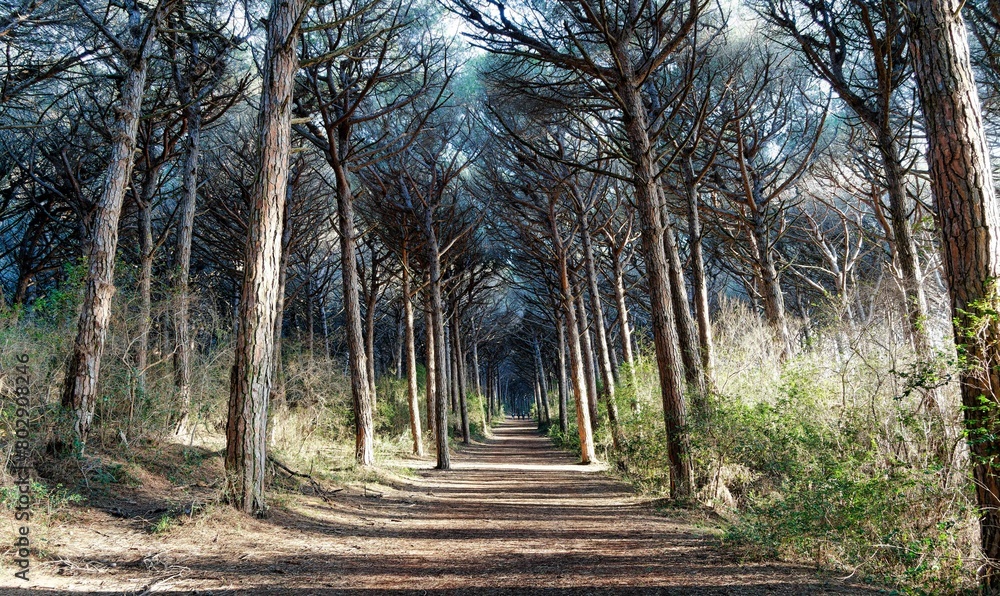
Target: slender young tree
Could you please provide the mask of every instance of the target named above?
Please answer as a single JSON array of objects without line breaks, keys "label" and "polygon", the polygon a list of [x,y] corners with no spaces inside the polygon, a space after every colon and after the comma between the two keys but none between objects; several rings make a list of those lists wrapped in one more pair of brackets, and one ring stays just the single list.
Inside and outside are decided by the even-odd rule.
[{"label": "slender young tree", "polygon": [[413,443],[413,453],[418,456],[423,456],[423,444],[421,431],[417,376],[417,367],[414,324],[413,293],[411,289],[411,278],[409,258],[408,238],[404,236],[401,249],[401,259],[402,299],[404,308],[405,342],[405,347],[407,367],[407,386],[411,432]]}]

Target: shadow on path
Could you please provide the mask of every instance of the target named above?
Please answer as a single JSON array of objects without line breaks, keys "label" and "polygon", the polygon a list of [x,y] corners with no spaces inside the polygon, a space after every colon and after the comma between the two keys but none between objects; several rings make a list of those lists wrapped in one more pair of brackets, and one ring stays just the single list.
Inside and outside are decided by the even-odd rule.
[{"label": "shadow on path", "polygon": [[[76,583],[51,584],[54,592],[192,594],[332,595],[336,594],[435,595],[525,594],[531,596],[678,594],[858,594],[876,593],[803,567],[788,565],[741,565],[719,550],[709,532],[656,513],[649,504],[633,496],[626,486],[603,475],[598,467],[578,465],[572,455],[558,450],[527,421],[509,420],[494,430],[495,438],[462,449],[454,458],[451,471],[424,470],[392,492],[375,499],[347,494],[328,503],[313,497],[302,497],[263,521],[251,520],[242,528],[206,528],[204,542],[192,546],[193,534],[169,536],[154,548],[164,551],[158,567],[108,546],[93,556],[105,562],[106,574],[82,575]],[[119,561],[110,571],[106,562]]]}]

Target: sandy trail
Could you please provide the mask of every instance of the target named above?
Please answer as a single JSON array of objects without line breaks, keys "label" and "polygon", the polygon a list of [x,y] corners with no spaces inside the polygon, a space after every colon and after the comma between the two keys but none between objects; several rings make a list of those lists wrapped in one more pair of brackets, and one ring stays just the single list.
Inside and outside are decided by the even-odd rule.
[{"label": "sandy trail", "polygon": [[[162,535],[153,535],[131,523],[94,510],[72,527],[53,534],[51,549],[57,561],[34,565],[31,590],[55,593],[136,594],[392,594],[566,594],[863,594],[865,589],[803,567],[784,565],[741,565],[717,547],[709,532],[660,514],[596,468],[576,465],[573,457],[556,449],[526,421],[508,421],[495,430],[495,439],[463,449],[447,473],[425,467],[379,496],[360,491],[339,493],[329,503],[312,496],[294,497],[266,520],[254,520],[223,511],[193,521]],[[5,568],[0,593],[20,593],[10,571]]]}]

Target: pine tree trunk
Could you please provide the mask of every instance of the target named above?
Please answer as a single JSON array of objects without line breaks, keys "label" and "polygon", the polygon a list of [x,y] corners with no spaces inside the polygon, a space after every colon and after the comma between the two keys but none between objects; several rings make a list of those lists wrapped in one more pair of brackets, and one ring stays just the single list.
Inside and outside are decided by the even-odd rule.
[{"label": "pine tree trunk", "polygon": [[[682,366],[668,274],[669,269],[664,249],[663,229],[646,118],[646,111],[638,88],[630,79],[620,81],[618,89],[623,101],[623,117],[632,165],[635,199],[639,213],[641,240],[650,296],[651,324],[653,333],[665,423],[668,440],[667,448],[670,470],[671,496],[675,498],[688,498],[692,491],[692,465],[688,438],[685,429],[687,415],[681,374]],[[622,64],[629,64],[630,57],[620,46],[616,51]]]},{"label": "pine tree trunk", "polygon": [[985,593],[1000,593],[1000,481],[995,463],[1000,452],[998,412],[1000,408],[1000,372],[995,364],[1000,358],[1000,323],[996,314],[998,302],[997,280],[1000,276],[1000,206],[997,201],[978,95],[970,63],[969,46],[959,0],[910,0],[913,55],[927,138],[932,191],[939,209],[942,227],[944,262],[952,302],[955,342],[966,355],[968,366],[961,374],[961,392],[979,508],[982,550],[987,560],[979,575]]},{"label": "pine tree trunk", "polygon": [[139,284],[140,302],[138,341],[136,348],[136,380],[137,390],[144,395],[146,389],[146,377],[150,336],[152,325],[152,305],[151,286],[153,259],[154,255],[152,221],[152,202],[154,198],[159,168],[154,168],[147,176],[140,193],[139,210],[140,268]]},{"label": "pine tree trunk", "polygon": [[[613,261],[614,288],[617,307],[619,314],[619,325],[623,356],[629,375],[629,382],[633,388],[637,388],[637,382],[632,343],[632,335],[629,320],[629,315],[626,300],[625,284],[623,267],[619,257],[615,257]],[[633,410],[637,409],[638,401],[633,400]]]},{"label": "pine tree trunk", "polygon": [[494,397],[493,395],[491,378],[492,372],[490,364],[487,362],[485,367],[486,375],[486,380],[484,396],[486,400],[486,422],[488,426],[492,424],[493,414],[493,401]]},{"label": "pine tree trunk", "polygon": [[405,337],[405,311],[399,318],[397,324],[397,334],[394,355],[394,361],[393,371],[397,379],[400,380],[404,378],[403,365]]},{"label": "pine tree trunk", "polygon": [[435,351],[435,331],[430,292],[425,295],[424,315],[426,352],[426,381],[425,391],[428,427],[428,431],[432,437],[436,436],[436,402],[437,367]]},{"label": "pine tree trunk", "polygon": [[694,170],[690,155],[686,155],[681,158],[683,171],[688,213],[688,231],[691,263],[693,294],[697,324],[702,366],[706,381],[711,385],[714,377],[714,345],[708,298],[707,281],[704,262],[702,233],[700,219],[698,191],[696,186]]},{"label": "pine tree trunk", "polygon": [[447,366],[442,293],[442,274],[440,262],[440,250],[434,225],[434,214],[432,209],[427,209],[424,215],[424,230],[429,269],[430,302],[434,332],[435,360],[438,373],[436,377],[436,402],[435,406],[436,424],[437,469],[445,470],[450,469],[450,457],[448,446],[447,396],[448,392],[447,381],[444,372]]},{"label": "pine tree trunk", "polygon": [[542,413],[542,406],[540,382],[537,372],[534,378],[533,393],[535,402],[536,420],[539,430],[543,427],[544,421],[544,417]]},{"label": "pine tree trunk", "polygon": [[576,317],[576,310],[570,278],[567,250],[563,243],[554,212],[550,207],[548,218],[554,251],[557,256],[560,294],[560,304],[569,335],[568,340],[572,383],[576,405],[578,431],[581,453],[581,463],[589,464],[595,461],[596,457],[587,393],[586,381],[582,356],[578,323]]},{"label": "pine tree trunk", "polygon": [[665,252],[668,260],[668,273],[670,277],[671,299],[676,318],[679,344],[682,360],[684,364],[684,374],[687,385],[699,402],[694,404],[697,410],[704,397],[706,389],[704,374],[701,364],[701,351],[687,295],[687,287],[674,228],[666,213],[664,196],[662,188],[658,186],[663,208]]},{"label": "pine tree trunk", "polygon": [[[148,56],[159,20],[166,15],[157,8],[151,17],[149,40],[133,39],[123,59],[127,62],[119,91],[119,97],[113,112],[115,116],[111,129],[111,153],[103,190],[98,200],[91,233],[85,252],[88,268],[84,284],[84,294],[73,351],[67,371],[61,406],[71,412],[76,442],[84,449],[90,430],[96,402],[100,367],[105,345],[114,288],[114,270],[118,239],[118,228],[124,197],[131,180],[137,133],[148,67]],[[139,34],[143,29],[139,22],[138,8],[132,6],[130,12],[131,30]]]},{"label": "pine tree trunk", "polygon": [[559,419],[560,431],[565,433],[568,425],[567,410],[568,400],[566,350],[566,337],[565,324],[562,317],[557,317],[557,323],[559,369]]},{"label": "pine tree trunk", "polygon": [[407,366],[407,384],[411,433],[413,441],[413,453],[418,456],[423,456],[423,447],[421,434],[420,413],[418,394],[414,324],[414,316],[410,284],[409,259],[407,250],[404,245],[402,252],[402,296],[404,311],[404,321],[405,347]]},{"label": "pine tree trunk", "polygon": [[[334,160],[333,168],[336,175],[339,235],[340,239],[344,312],[347,337],[349,370],[355,418],[356,438],[356,461],[364,466],[374,465],[374,402],[371,389],[360,306],[360,294],[356,252],[356,234],[354,212],[354,198],[344,165],[338,155]],[[338,153],[334,149],[331,154]]]},{"label": "pine tree trunk", "polygon": [[[753,210],[752,221],[752,242],[756,260],[756,266],[759,278],[761,298],[764,306],[765,318],[772,328],[782,348],[782,358],[788,358],[793,353],[791,336],[787,323],[783,296],[774,259],[774,255],[770,245],[770,235],[762,214],[758,210]],[[756,201],[756,196],[750,200]]]},{"label": "pine tree trunk", "polygon": [[922,283],[920,267],[908,213],[903,170],[897,141],[891,130],[882,130],[877,133],[876,145],[881,157],[886,178],[886,188],[889,201],[889,212],[892,228],[895,251],[902,278],[905,308],[908,318],[909,330],[915,349],[922,357],[927,355],[930,345],[926,324],[926,315],[927,305]]},{"label": "pine tree trunk", "polygon": [[549,389],[539,343],[537,337],[534,340],[534,352],[536,373],[538,378],[540,395],[541,415],[542,419],[546,424],[550,423],[550,413],[548,399],[548,393]]},{"label": "pine tree trunk", "polygon": [[188,129],[183,170],[181,207],[177,233],[177,265],[175,329],[174,380],[178,395],[179,409],[175,432],[183,433],[190,415],[191,389],[191,352],[193,348],[190,327],[190,269],[194,221],[197,205],[198,167],[200,156],[201,110],[199,102],[193,102],[185,110]]},{"label": "pine tree trunk", "polygon": [[584,210],[581,214],[581,234],[587,282],[590,294],[591,308],[593,315],[596,341],[598,366],[602,379],[602,392],[607,410],[614,447],[617,451],[622,441],[622,433],[618,420],[618,412],[615,400],[615,380],[605,326],[603,306],[600,294],[591,235],[589,230],[590,224],[588,214]]},{"label": "pine tree trunk", "polygon": [[461,316],[456,310],[454,317],[451,337],[452,341],[452,358],[455,382],[453,389],[457,392],[463,444],[469,445],[471,441],[467,402],[467,393],[464,362],[464,356],[461,338],[460,324]]},{"label": "pine tree trunk", "polygon": [[535,369],[540,381],[542,391],[546,393],[548,392],[548,385],[544,375],[544,367],[542,358],[540,345],[537,337],[533,337],[533,356],[535,363]]},{"label": "pine tree trunk", "polygon": [[[285,379],[283,363],[282,343],[285,296],[287,284],[287,274],[291,236],[291,227],[289,223],[292,203],[294,199],[294,187],[292,181],[295,177],[293,172],[289,177],[289,182],[287,186],[282,226],[281,257],[279,261],[279,274],[277,311],[275,321],[274,341],[275,361],[274,379],[269,420],[273,420],[274,412],[286,405]],[[273,427],[269,432],[269,441],[273,436]],[[269,421],[269,429],[272,426]]]},{"label": "pine tree trunk", "polygon": [[376,279],[376,265],[373,260],[372,267],[370,272],[371,282],[366,302],[364,334],[366,361],[366,371],[372,410],[376,411],[377,403],[374,338],[375,332],[375,318],[377,302],[378,286]]},{"label": "pine tree trunk", "polygon": [[448,384],[451,410],[452,414],[459,415],[458,382],[457,364],[455,358],[453,338],[454,332],[453,321],[445,327],[446,354],[448,361]]},{"label": "pine tree trunk", "polygon": [[584,369],[579,329],[569,276],[568,266],[564,253],[560,258],[560,282],[562,297],[562,306],[568,332],[571,374],[577,413],[578,431],[581,449],[581,463],[588,464],[593,463],[596,457],[590,411],[590,404],[587,395],[587,384]]},{"label": "pine tree trunk", "polygon": [[291,135],[290,124],[294,76],[297,69],[296,32],[299,14],[303,9],[301,0],[276,0],[271,4],[267,32],[267,44],[259,121],[259,166],[251,191],[251,209],[249,213],[244,275],[239,311],[240,326],[236,338],[226,434],[226,498],[240,510],[257,515],[265,513],[264,480],[266,457],[266,424],[274,360],[274,336],[277,311],[282,225],[287,188]]},{"label": "pine tree trunk", "polygon": [[475,391],[477,395],[482,395],[483,391],[480,373],[480,366],[478,352],[478,333],[475,333],[473,337],[472,346],[472,353],[473,375],[475,385]]},{"label": "pine tree trunk", "polygon": [[582,353],[581,354],[587,390],[587,401],[590,412],[590,418],[593,431],[596,431],[600,424],[597,399],[598,391],[594,366],[594,354],[589,329],[589,324],[582,290],[577,296],[576,305],[580,340]]}]

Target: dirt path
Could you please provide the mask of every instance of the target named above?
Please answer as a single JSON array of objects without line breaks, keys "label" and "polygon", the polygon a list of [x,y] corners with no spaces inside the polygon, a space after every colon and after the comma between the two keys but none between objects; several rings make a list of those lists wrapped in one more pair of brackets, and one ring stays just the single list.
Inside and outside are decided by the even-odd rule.
[{"label": "dirt path", "polygon": [[[51,547],[59,561],[36,565],[32,587],[37,591],[107,594],[485,594],[863,594],[866,590],[804,568],[782,565],[741,566],[716,548],[708,532],[655,513],[651,507],[593,468],[576,465],[572,457],[555,449],[526,421],[509,421],[496,430],[494,440],[464,449],[454,459],[452,472],[419,469],[418,475],[378,494],[344,491],[327,503],[316,497],[296,497],[266,520],[252,520],[221,510],[158,536],[98,511],[53,538]],[[0,593],[13,593],[10,573],[5,569]]]}]

